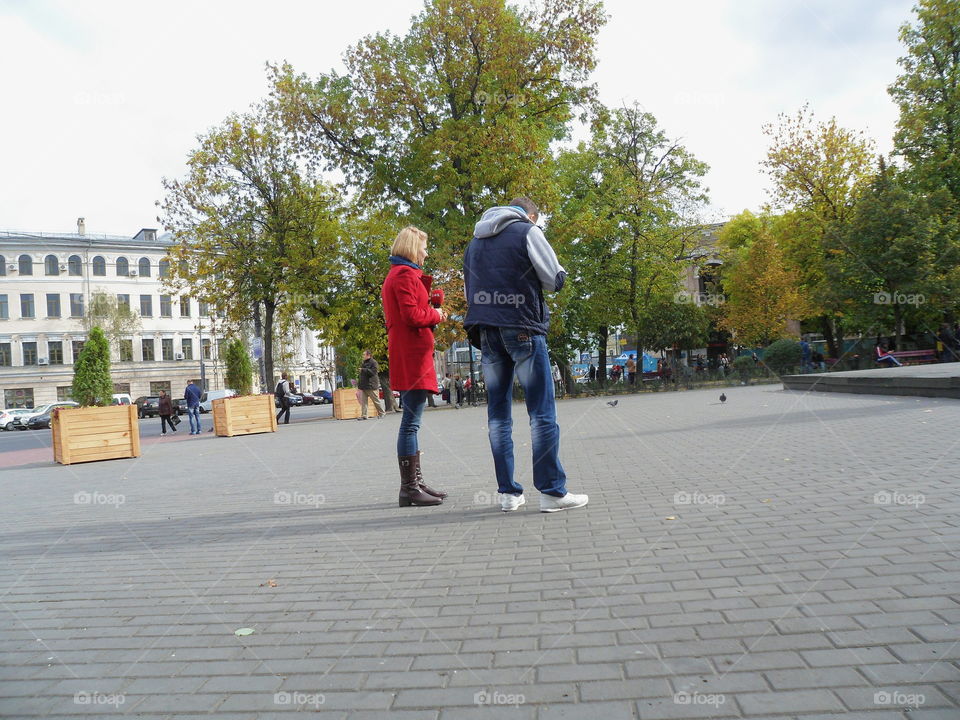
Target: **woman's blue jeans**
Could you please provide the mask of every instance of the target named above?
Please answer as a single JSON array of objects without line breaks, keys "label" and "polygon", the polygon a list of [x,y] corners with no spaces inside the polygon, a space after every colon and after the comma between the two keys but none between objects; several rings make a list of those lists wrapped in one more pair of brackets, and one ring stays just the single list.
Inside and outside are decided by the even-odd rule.
[{"label": "woman's blue jeans", "polygon": [[402,416],[398,433],[397,452],[398,456],[408,456],[417,455],[419,448],[417,435],[421,422],[422,416],[427,399],[428,390],[422,389],[401,391]]},{"label": "woman's blue jeans", "polygon": [[545,335],[530,335],[524,330],[485,327],[481,330],[482,365],[488,400],[488,432],[500,493],[519,495],[523,492],[522,486],[514,480],[514,446],[512,436],[512,389],[515,374],[523,388],[531,430],[533,459],[533,483],[541,493],[561,497],[566,494],[565,482],[566,476],[559,459],[559,427],[556,421],[555,393]]}]

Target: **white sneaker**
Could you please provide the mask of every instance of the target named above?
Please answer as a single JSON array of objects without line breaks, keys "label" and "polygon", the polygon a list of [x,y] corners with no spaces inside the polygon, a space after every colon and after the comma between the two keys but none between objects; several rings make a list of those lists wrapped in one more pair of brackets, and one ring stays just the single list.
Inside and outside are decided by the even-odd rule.
[{"label": "white sneaker", "polygon": [[501,494],[500,498],[501,500],[501,510],[504,512],[511,512],[517,509],[526,503],[524,495]]},{"label": "white sneaker", "polygon": [[588,495],[584,494],[578,494],[568,493],[562,497],[558,497],[542,494],[540,500],[540,512],[554,512],[582,507],[588,505]]}]

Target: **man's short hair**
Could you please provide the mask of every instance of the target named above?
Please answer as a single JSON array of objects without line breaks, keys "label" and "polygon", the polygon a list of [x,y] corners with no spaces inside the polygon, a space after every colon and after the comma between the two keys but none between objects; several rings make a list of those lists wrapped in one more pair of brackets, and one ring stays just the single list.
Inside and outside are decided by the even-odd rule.
[{"label": "man's short hair", "polygon": [[540,213],[539,209],[535,203],[528,197],[524,196],[514,198],[510,201],[510,205],[520,207],[529,215],[539,217]]}]

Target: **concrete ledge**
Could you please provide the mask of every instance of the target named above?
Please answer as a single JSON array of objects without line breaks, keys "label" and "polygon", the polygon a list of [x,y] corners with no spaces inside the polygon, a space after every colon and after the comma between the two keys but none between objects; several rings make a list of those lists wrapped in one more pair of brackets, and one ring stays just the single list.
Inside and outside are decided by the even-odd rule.
[{"label": "concrete ledge", "polygon": [[947,363],[933,365],[911,366],[840,372],[783,376],[781,380],[785,389],[792,390],[865,394],[960,398],[960,363]]}]

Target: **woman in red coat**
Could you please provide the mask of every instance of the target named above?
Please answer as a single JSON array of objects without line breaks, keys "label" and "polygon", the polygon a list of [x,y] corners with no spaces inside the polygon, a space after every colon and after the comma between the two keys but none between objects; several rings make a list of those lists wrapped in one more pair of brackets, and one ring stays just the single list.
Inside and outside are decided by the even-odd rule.
[{"label": "woman in red coat", "polygon": [[427,255],[427,233],[409,225],[400,232],[393,243],[390,259],[392,266],[383,284],[382,300],[387,331],[391,387],[400,391],[403,412],[398,435],[397,448],[401,479],[399,506],[439,505],[446,494],[423,485],[419,459],[418,432],[428,393],[436,393],[437,383],[433,361],[434,343],[433,327],[448,318],[444,311],[430,306],[429,300],[432,277],[423,273],[421,267]]}]

